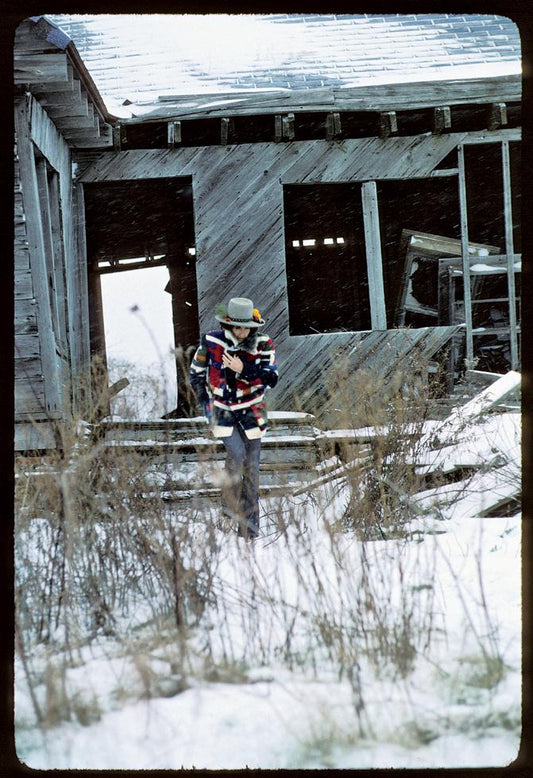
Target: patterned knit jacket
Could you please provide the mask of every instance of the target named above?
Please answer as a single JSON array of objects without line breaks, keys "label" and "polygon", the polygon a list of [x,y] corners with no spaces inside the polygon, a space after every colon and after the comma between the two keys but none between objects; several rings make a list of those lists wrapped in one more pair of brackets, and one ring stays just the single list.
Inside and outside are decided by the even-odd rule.
[{"label": "patterned knit jacket", "polygon": [[[235,423],[239,423],[249,439],[263,437],[267,427],[267,415],[264,395],[267,388],[275,386],[278,380],[278,372],[273,341],[267,334],[252,330],[244,341],[239,342],[229,329],[209,331],[203,336],[192,360],[189,377],[191,386],[208,419],[211,415],[212,430],[215,437],[231,436]],[[222,355],[226,351],[243,361],[243,370],[238,374],[222,365]]]}]

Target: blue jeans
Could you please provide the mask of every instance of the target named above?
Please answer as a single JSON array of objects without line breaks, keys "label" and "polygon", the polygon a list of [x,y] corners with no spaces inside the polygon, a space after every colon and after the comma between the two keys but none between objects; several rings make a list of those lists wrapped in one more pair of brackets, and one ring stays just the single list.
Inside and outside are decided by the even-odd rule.
[{"label": "blue jeans", "polygon": [[222,438],[226,451],[225,469],[227,481],[222,490],[222,506],[225,513],[239,522],[239,533],[246,536],[259,534],[259,508],[258,504],[259,486],[259,469],[261,449],[261,438],[249,439],[239,424],[235,424],[231,436]]}]

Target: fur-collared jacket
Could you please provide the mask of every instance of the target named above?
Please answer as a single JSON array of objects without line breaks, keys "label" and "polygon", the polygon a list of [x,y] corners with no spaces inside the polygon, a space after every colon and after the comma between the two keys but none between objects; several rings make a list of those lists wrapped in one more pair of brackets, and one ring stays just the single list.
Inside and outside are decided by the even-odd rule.
[{"label": "fur-collared jacket", "polygon": [[[267,415],[264,395],[267,388],[275,386],[278,380],[278,372],[273,341],[267,334],[253,329],[244,341],[239,342],[230,329],[208,331],[202,338],[192,360],[189,376],[192,389],[205,414],[212,425],[214,437],[225,437],[231,435],[235,424],[240,424],[249,439],[263,437],[267,427]],[[222,356],[226,351],[242,360],[244,368],[239,374],[223,366]]]}]

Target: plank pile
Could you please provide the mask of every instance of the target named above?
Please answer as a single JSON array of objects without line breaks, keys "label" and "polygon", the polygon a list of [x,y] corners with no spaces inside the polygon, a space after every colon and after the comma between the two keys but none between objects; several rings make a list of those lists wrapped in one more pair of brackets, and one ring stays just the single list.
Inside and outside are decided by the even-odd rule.
[{"label": "plank pile", "polygon": [[[519,468],[520,408],[509,409],[509,398],[516,397],[520,387],[520,374],[511,371],[503,376],[494,376],[491,383],[465,402],[455,406],[444,420],[428,420],[411,432],[419,435],[418,443],[404,463],[417,475],[421,487],[414,498],[417,509],[422,512],[434,509],[442,495],[463,495],[465,515],[493,515],[519,505],[521,490]],[[386,426],[346,430],[319,430],[314,426],[315,418],[307,413],[271,412],[270,417],[271,427],[263,442],[260,474],[262,498],[303,494],[328,484],[341,484],[349,468],[369,468],[378,443],[391,432]],[[225,455],[222,443],[211,438],[204,417],[143,422],[109,421],[102,424],[105,445],[149,457],[148,480],[170,502],[200,507],[218,502]],[[407,428],[402,432],[408,436],[411,431]]]}]

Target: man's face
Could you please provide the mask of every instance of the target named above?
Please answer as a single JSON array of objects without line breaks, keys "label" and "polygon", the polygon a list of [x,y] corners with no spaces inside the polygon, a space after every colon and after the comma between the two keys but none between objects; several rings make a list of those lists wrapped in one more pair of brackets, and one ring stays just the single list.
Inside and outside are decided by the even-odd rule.
[{"label": "man's face", "polygon": [[233,333],[239,342],[243,341],[250,333],[250,328],[242,327],[238,326],[234,326],[232,329]]}]

